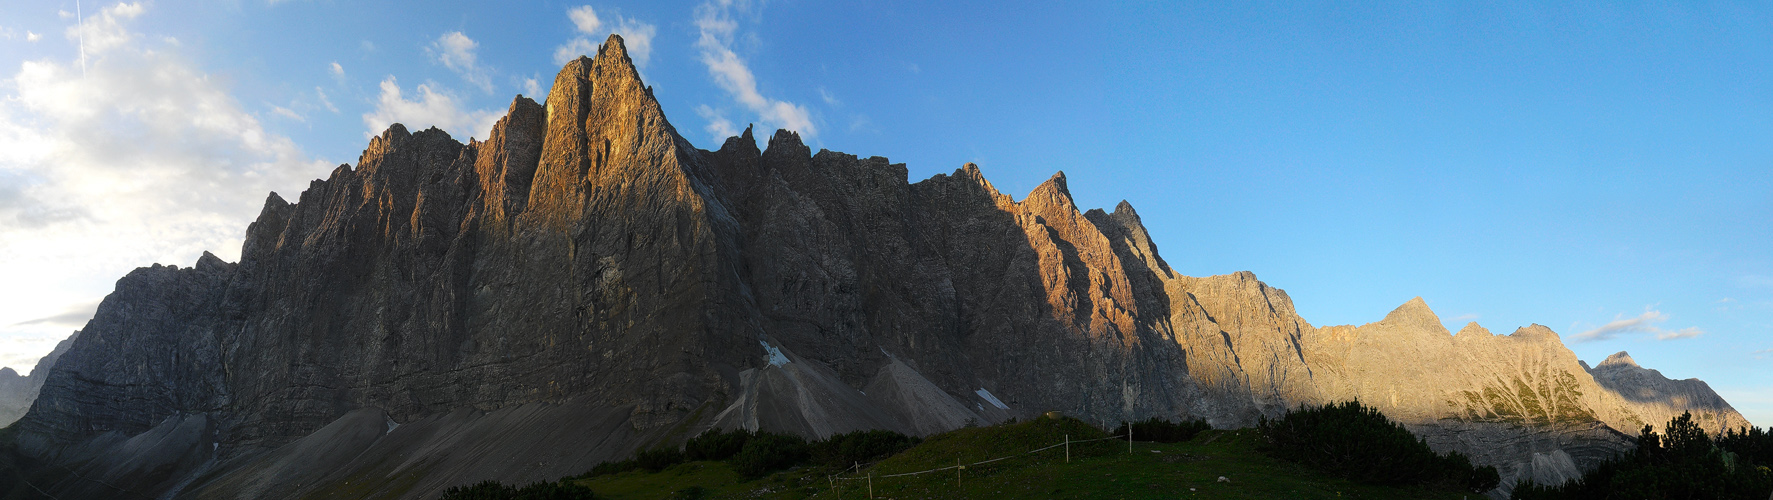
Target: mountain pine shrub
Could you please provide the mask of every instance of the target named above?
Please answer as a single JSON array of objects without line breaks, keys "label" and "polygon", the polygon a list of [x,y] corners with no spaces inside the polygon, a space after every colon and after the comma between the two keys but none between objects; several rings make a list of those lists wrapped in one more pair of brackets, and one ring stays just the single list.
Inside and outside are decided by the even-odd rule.
[{"label": "mountain pine shrub", "polygon": [[1516,484],[1510,498],[1521,500],[1561,499],[1590,500],[1651,498],[1763,500],[1773,493],[1773,455],[1773,436],[1759,428],[1727,431],[1714,440],[1692,420],[1690,412],[1670,420],[1660,435],[1650,424],[1642,428],[1634,450],[1603,463],[1583,476],[1560,485],[1540,485],[1530,482]]},{"label": "mountain pine shrub", "polygon": [[1412,484],[1448,484],[1480,493],[1494,488],[1501,480],[1494,466],[1473,467],[1467,457],[1457,453],[1441,456],[1432,451],[1424,441],[1373,408],[1363,406],[1357,400],[1314,407],[1303,406],[1273,420],[1262,418],[1257,426],[1265,441],[1258,448],[1270,456],[1312,467],[1333,475],[1364,483],[1393,485]]},{"label": "mountain pine shrub", "polygon": [[795,435],[759,432],[747,440],[740,452],[727,461],[734,471],[749,478],[758,478],[775,471],[791,467],[807,459],[809,454],[808,446],[805,440]]},{"label": "mountain pine shrub", "polygon": [[809,444],[811,458],[819,464],[836,468],[844,468],[856,463],[865,463],[878,458],[895,454],[918,444],[921,440],[892,431],[882,430],[867,430],[834,435],[827,439]]},{"label": "mountain pine shrub", "polygon": [[1204,420],[1198,418],[1174,423],[1156,417],[1141,422],[1123,423],[1110,433],[1116,436],[1127,436],[1128,425],[1132,426],[1133,440],[1166,443],[1186,442],[1190,440],[1201,432],[1212,429],[1210,425]]},{"label": "mountain pine shrub", "polygon": [[566,481],[533,483],[522,488],[516,488],[489,480],[469,486],[448,488],[442,495],[441,500],[596,500],[596,495],[587,487]]},{"label": "mountain pine shrub", "polygon": [[738,429],[727,431],[717,428],[713,428],[685,442],[684,452],[686,459],[690,461],[711,461],[726,460],[739,453],[753,433],[744,429]]}]

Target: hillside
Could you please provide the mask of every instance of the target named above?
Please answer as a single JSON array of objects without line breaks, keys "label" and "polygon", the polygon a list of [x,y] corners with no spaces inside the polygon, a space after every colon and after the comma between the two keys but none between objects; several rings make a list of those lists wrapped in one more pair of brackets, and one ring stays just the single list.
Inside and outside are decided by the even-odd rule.
[{"label": "hillside", "polygon": [[[1040,419],[1008,425],[962,429],[935,436],[916,447],[869,466],[849,471],[833,471],[813,466],[778,473],[748,482],[723,462],[689,462],[654,473],[639,471],[577,480],[600,495],[619,500],[680,499],[700,491],[707,498],[832,499],[867,498],[871,481],[874,498],[1074,498],[1078,499],[1291,498],[1453,499],[1472,497],[1469,492],[1416,487],[1391,487],[1357,484],[1262,455],[1254,447],[1259,438],[1253,430],[1208,431],[1185,443],[1165,444],[1138,441],[1129,449],[1125,441],[1073,420],[1067,426]],[[1031,453],[1027,452],[1071,440],[1105,438],[1109,440],[1072,444],[1068,463],[1064,446]],[[952,468],[956,459],[968,464],[1001,457],[1010,458],[982,465],[970,465],[958,474]],[[947,468],[920,475],[891,477],[897,474]]]}]

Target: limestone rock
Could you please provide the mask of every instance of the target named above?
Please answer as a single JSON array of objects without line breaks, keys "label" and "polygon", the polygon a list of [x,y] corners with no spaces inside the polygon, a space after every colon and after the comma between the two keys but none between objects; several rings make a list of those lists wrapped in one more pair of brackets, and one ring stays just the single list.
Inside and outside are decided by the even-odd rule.
[{"label": "limestone rock", "polygon": [[1619,430],[1635,435],[1641,424],[1653,424],[1659,429],[1673,418],[1690,411],[1695,422],[1708,432],[1715,435],[1727,429],[1742,429],[1750,427],[1750,423],[1704,382],[1698,379],[1670,380],[1657,371],[1640,367],[1626,352],[1622,351],[1609,357],[1588,371],[1599,385],[1622,399],[1625,407],[1639,418],[1635,421],[1619,421],[1616,426]]}]

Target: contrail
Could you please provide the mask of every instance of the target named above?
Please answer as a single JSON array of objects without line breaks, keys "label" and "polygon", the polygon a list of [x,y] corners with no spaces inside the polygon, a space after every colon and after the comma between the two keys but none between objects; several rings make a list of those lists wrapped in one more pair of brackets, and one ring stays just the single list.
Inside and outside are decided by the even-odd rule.
[{"label": "contrail", "polygon": [[82,70],[82,78],[86,78],[86,54],[84,50],[84,34],[83,15],[81,11],[80,5],[78,0],[76,0],[77,12],[77,22],[79,23],[78,32]]}]

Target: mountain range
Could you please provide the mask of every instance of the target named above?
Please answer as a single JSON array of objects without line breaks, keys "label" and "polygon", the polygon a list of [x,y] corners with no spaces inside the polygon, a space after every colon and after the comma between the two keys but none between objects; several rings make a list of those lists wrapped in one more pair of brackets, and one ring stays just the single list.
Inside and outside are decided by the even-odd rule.
[{"label": "mountain range", "polygon": [[[290,201],[272,192],[246,233],[238,264],[205,253],[192,267],[153,265],[127,274],[83,329],[30,376],[40,390],[14,392],[16,373],[0,372],[0,401],[30,401],[29,410],[7,430],[11,447],[35,467],[18,477],[59,498],[435,498],[444,488],[491,479],[520,484],[574,475],[645,446],[675,443],[711,427],[758,429],[819,437],[866,428],[920,435],[1057,411],[1106,424],[1149,418],[1203,418],[1219,428],[1246,427],[1300,405],[1359,399],[1424,437],[1436,450],[1459,450],[1502,471],[1502,496],[1516,479],[1556,482],[1629,447],[1637,429],[1688,411],[1709,431],[1747,426],[1746,420],[1700,380],[1671,381],[1620,353],[1593,367],[1578,360],[1551,329],[1536,324],[1499,336],[1474,323],[1453,334],[1419,297],[1365,326],[1314,326],[1296,314],[1289,295],[1246,272],[1205,277],[1179,275],[1165,262],[1131,204],[1082,211],[1060,172],[1019,200],[994,188],[975,164],[912,183],[903,164],[806,147],[797,133],[776,130],[761,149],[750,127],[714,151],[696,149],[677,132],[613,35],[595,54],[565,64],[543,103],[519,95],[485,141],[460,142],[436,128],[413,133],[397,123],[372,140],[355,165],[342,165]],[[1190,236],[1170,251],[1236,243]]]}]

